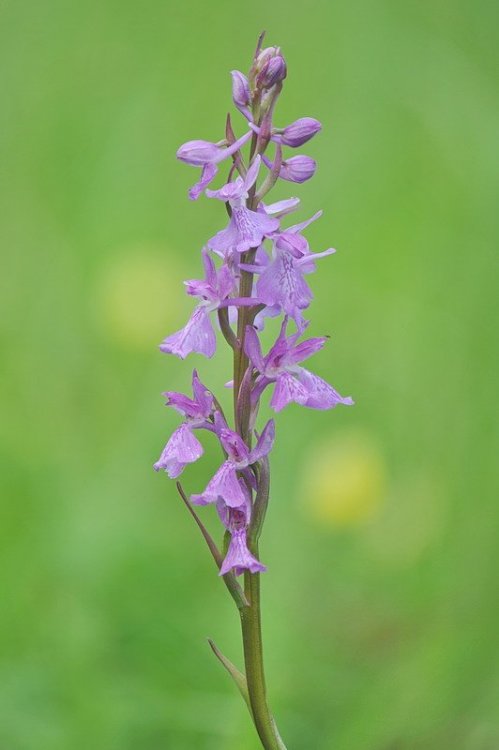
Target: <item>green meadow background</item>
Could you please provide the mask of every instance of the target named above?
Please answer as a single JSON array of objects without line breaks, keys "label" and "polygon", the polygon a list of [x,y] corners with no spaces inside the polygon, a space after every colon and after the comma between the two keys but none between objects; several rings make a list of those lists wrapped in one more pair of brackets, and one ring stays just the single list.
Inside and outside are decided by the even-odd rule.
[{"label": "green meadow background", "polygon": [[[268,29],[268,44],[281,44],[290,71],[276,117],[281,126],[307,114],[323,121],[323,132],[303,149],[321,164],[315,179],[302,186],[282,185],[277,197],[301,196],[300,221],[322,206],[325,216],[307,232],[313,249],[338,248],[311,280],[316,300],[310,311],[312,335],[331,335],[331,343],[310,365],[357,405],[322,413],[290,406],[278,419],[270,510],[261,548],[269,570],[263,582],[265,640],[270,700],[289,750],[497,750],[499,746],[499,513],[497,476],[497,264],[499,161],[498,37],[499,5],[492,0],[353,0],[349,2],[229,2],[2,0],[0,7],[1,483],[0,566],[0,750],[257,750],[258,743],[241,699],[206,645],[210,636],[234,662],[242,664],[237,614],[198,533],[167,476],[153,473],[152,464],[179,420],[163,406],[162,390],[188,390],[192,365],[228,403],[229,358],[222,347],[213,362],[194,356],[184,363],[158,353],[160,340],[183,325],[191,308],[180,282],[200,274],[200,247],[226,221],[222,205],[214,201],[189,202],[185,196],[198,171],[175,161],[175,150],[191,138],[220,139],[230,99],[230,69],[247,69],[259,30]],[[188,492],[199,492],[219,462],[215,444],[207,438],[205,457],[183,476]],[[208,507],[202,515],[216,532],[218,524]],[[235,113],[234,122],[240,135],[245,122]]]}]

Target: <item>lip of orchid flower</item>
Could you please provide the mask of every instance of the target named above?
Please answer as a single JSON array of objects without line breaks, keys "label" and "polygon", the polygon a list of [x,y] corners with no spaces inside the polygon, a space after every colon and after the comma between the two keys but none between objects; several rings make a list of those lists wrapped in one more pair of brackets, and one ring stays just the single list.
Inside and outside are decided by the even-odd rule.
[{"label": "lip of orchid flower", "polygon": [[265,238],[277,230],[279,226],[279,220],[257,211],[252,211],[246,207],[246,200],[250,190],[257,180],[261,159],[259,155],[254,160],[247,173],[245,178],[238,177],[235,181],[228,183],[218,190],[206,190],[207,197],[215,198],[229,203],[232,213],[228,226],[212,237],[207,244],[215,252],[225,257],[230,257],[232,253],[242,253],[252,248],[258,247]]},{"label": "lip of orchid flower", "polygon": [[266,572],[267,567],[254,557],[250,552],[247,545],[246,533],[246,528],[238,528],[231,532],[231,539],[227,553],[219,572],[219,575],[224,575],[232,570],[236,576],[242,575],[246,570],[253,574]]},{"label": "lip of orchid flower", "polygon": [[255,383],[252,399],[257,400],[268,385],[276,383],[270,405],[277,413],[292,401],[310,408],[323,410],[333,408],[339,404],[353,405],[352,397],[342,397],[336,390],[320,377],[300,366],[299,363],[307,359],[322,348],[327,339],[323,337],[307,339],[297,344],[301,331],[289,337],[285,336],[288,320],[286,316],[283,322],[277,341],[264,358],[262,354],[258,337],[254,327],[247,326],[245,341],[245,351],[252,365],[260,374]]},{"label": "lip of orchid flower", "polygon": [[216,504],[219,517],[224,526],[231,533],[231,541],[225,558],[220,568],[219,575],[224,575],[232,569],[236,576],[240,575],[246,570],[253,573],[266,571],[266,567],[248,551],[246,536],[252,513],[252,507],[250,495],[244,480],[240,479],[239,483],[246,500],[239,508],[232,508],[226,505],[222,500],[218,500]]},{"label": "lip of orchid flower", "polygon": [[194,310],[186,325],[178,331],[165,338],[163,342],[159,345],[159,349],[164,353],[169,354],[173,354],[181,359],[185,359],[189,354],[194,352],[201,354],[209,358],[213,356],[216,350],[216,336],[206,306],[200,304]]},{"label": "lip of orchid flower", "polygon": [[175,478],[179,476],[187,464],[197,461],[203,453],[203,447],[199,441],[192,432],[191,427],[186,423],[182,423],[173,433],[162,452],[160,457],[153,467],[157,472],[163,468],[170,478]]},{"label": "lip of orchid flower", "polygon": [[221,498],[228,507],[239,507],[245,503],[245,497],[238,481],[236,470],[231,461],[225,461],[208,483],[203,493],[191,495],[191,502],[196,505],[205,505],[216,502]]},{"label": "lip of orchid flower", "polygon": [[215,177],[218,171],[218,164],[234,154],[248,141],[252,134],[251,129],[232,144],[225,146],[226,140],[218,144],[202,140],[195,140],[184,143],[178,150],[176,155],[179,160],[192,166],[202,167],[202,171],[201,176],[197,183],[187,192],[191,200],[197,200],[202,193]]}]

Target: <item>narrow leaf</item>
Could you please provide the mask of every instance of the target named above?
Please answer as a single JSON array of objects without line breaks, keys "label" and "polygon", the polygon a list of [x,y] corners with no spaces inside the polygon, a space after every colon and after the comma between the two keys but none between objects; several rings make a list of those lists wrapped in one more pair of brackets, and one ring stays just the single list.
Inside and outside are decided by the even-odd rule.
[{"label": "narrow leaf", "polygon": [[242,696],[251,714],[252,712],[249,697],[247,683],[245,675],[239,671],[231,661],[226,657],[222,653],[211,639],[208,638],[208,642],[213,652],[229,674],[230,674]]}]

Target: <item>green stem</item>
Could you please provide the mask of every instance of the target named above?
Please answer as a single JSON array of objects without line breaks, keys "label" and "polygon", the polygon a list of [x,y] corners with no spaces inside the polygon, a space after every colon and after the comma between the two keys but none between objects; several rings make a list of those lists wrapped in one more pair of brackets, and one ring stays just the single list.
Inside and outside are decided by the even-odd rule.
[{"label": "green stem", "polygon": [[[251,708],[256,729],[265,750],[286,750],[278,735],[274,720],[267,704],[263,658],[260,605],[260,574],[245,573],[245,594],[251,605],[240,610],[246,678]],[[252,553],[257,554],[255,547]]]},{"label": "green stem", "polygon": [[[247,685],[253,720],[264,750],[286,750],[277,730],[274,719],[267,704],[263,656],[260,603],[260,575],[245,572],[245,596],[250,605],[240,609],[241,624]],[[247,308],[240,308],[238,314],[238,329],[237,334],[238,346],[234,348],[234,381],[235,417],[237,423],[237,401],[243,376],[249,362],[244,352],[244,338],[246,326],[251,320],[251,310]],[[251,553],[258,558],[258,538],[265,513],[268,496],[268,464],[264,470],[260,466],[258,471],[259,487],[254,508],[255,513],[254,524],[248,537],[248,543]],[[240,284],[240,296],[250,296],[252,290],[253,274],[243,272]],[[238,431],[249,444],[248,423],[238,425]],[[250,250],[247,255],[254,255],[255,250]]]}]

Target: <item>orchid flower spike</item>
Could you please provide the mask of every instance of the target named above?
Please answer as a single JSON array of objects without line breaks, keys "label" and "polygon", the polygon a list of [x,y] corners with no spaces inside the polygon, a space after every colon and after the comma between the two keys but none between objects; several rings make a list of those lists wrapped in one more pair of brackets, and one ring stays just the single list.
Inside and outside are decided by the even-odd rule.
[{"label": "orchid flower spike", "polygon": [[[225,137],[217,142],[194,140],[185,143],[177,150],[177,159],[202,171],[188,195],[194,201],[202,194],[221,202],[229,217],[200,250],[202,273],[185,281],[185,290],[195,305],[185,326],[164,338],[158,349],[183,360],[191,354],[212,358],[217,350],[217,329],[230,348],[232,372],[220,381],[233,389],[233,415],[228,413],[223,401],[202,383],[195,368],[192,374],[192,395],[166,390],[166,405],[180,415],[180,423],[174,430],[153,467],[175,480],[204,454],[204,438],[215,442],[221,454],[201,492],[186,492],[177,481],[177,489],[209,547],[222,579],[240,612],[244,649],[246,675],[240,673],[213,645],[214,651],[247,699],[251,715],[264,747],[286,749],[265,696],[258,588],[258,577],[267,570],[260,558],[259,541],[268,508],[275,514],[287,512],[278,494],[270,500],[270,458],[276,438],[275,420],[259,423],[259,409],[263,395],[270,390],[270,407],[276,414],[292,403],[321,411],[354,404],[351,396],[344,396],[303,364],[327,344],[327,336],[302,338],[309,324],[304,315],[311,307],[314,296],[306,278],[318,269],[326,273],[328,266],[317,261],[336,252],[332,247],[313,253],[304,230],[322,215],[322,210],[289,226],[287,216],[299,210],[300,198],[285,195],[276,201],[267,198],[275,186],[303,185],[315,176],[317,165],[313,157],[291,152],[312,140],[322,127],[317,119],[303,116],[282,129],[274,125],[274,115],[287,78],[288,66],[279,46],[264,47],[261,34],[247,75],[239,70],[231,71],[233,104],[246,120],[248,131],[236,139],[230,113],[225,120]],[[280,318],[280,331],[265,355],[259,337],[268,318]],[[222,545],[217,544],[200,517],[210,510],[206,506],[213,506],[221,523]],[[226,182],[217,188],[213,183],[223,162],[227,162]],[[244,573],[244,586],[237,580]],[[263,162],[265,175],[259,179]],[[229,358],[221,358],[221,367]]]}]

